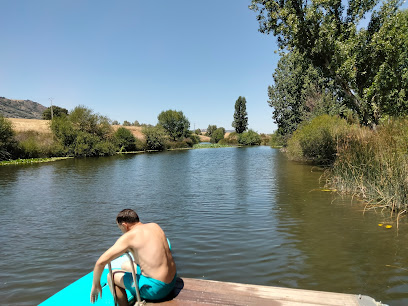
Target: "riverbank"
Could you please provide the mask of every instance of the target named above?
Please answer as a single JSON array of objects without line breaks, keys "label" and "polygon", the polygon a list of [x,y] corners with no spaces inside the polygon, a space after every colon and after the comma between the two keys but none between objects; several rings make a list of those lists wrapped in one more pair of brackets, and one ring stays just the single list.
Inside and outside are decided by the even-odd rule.
[{"label": "riverbank", "polygon": [[324,175],[328,186],[336,189],[341,193],[345,193],[360,197],[366,202],[366,209],[386,208],[394,215],[400,216],[408,211],[408,119],[390,119],[373,129],[355,124],[349,124],[346,120],[325,115],[313,119],[310,123],[302,125],[299,129],[295,131],[288,142],[287,153],[290,159],[322,165],[328,168]]}]

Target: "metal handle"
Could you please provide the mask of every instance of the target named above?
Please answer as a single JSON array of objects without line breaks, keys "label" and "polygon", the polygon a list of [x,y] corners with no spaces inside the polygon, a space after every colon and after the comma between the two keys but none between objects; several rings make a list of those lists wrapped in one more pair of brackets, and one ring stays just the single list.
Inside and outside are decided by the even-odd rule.
[{"label": "metal handle", "polygon": [[[126,254],[129,259],[131,264],[132,274],[134,282],[136,295],[137,302],[133,305],[136,306],[141,306],[146,304],[146,302],[141,300],[136,274],[134,266],[134,262],[133,259],[129,253],[129,252],[124,253]],[[111,264],[109,261],[108,266],[109,272],[111,280],[112,286],[112,294],[114,298],[114,305],[116,306],[117,304],[117,299],[113,274]]]},{"label": "metal handle", "polygon": [[127,255],[131,263],[132,273],[133,278],[135,286],[135,290],[136,294],[137,302],[134,306],[143,305],[145,304],[145,301],[142,302],[141,299],[139,290],[138,285],[136,274],[134,266],[133,258],[130,256],[129,252],[124,253]]}]

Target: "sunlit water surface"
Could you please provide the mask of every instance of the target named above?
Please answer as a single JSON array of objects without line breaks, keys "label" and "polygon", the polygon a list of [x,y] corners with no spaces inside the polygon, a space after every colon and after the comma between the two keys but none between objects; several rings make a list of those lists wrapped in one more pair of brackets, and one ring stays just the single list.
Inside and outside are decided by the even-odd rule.
[{"label": "sunlit water surface", "polygon": [[408,305],[408,264],[407,223],[401,220],[398,233],[395,224],[388,230],[377,225],[390,219],[384,214],[371,212],[363,214],[363,206],[350,198],[342,198],[334,193],[321,191],[324,184],[318,180],[322,173],[316,168],[288,161],[283,153],[268,147],[206,149],[102,158],[73,159],[45,164],[0,167],[0,241],[1,249],[0,272],[0,300],[3,305],[30,305],[37,304],[92,270],[95,260],[121,235],[115,223],[116,214],[123,208],[133,208],[138,212],[143,222],[157,222],[162,226],[172,243],[179,276],[214,280],[368,295],[391,305]]}]

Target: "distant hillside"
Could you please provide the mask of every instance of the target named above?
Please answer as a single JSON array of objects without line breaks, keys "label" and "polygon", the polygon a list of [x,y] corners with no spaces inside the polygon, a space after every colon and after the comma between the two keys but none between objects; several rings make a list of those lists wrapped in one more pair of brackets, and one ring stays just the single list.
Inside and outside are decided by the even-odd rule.
[{"label": "distant hillside", "polygon": [[2,97],[0,97],[0,112],[4,117],[11,118],[37,119],[42,119],[42,114],[46,108],[46,107],[36,102],[28,100],[13,100]]}]

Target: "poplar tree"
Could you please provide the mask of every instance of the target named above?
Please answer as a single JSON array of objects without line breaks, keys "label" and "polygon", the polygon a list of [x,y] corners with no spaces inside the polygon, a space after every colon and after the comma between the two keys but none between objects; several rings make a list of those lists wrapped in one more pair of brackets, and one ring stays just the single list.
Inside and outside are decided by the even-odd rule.
[{"label": "poplar tree", "polygon": [[247,130],[248,124],[248,118],[246,110],[246,101],[245,97],[241,97],[240,95],[235,104],[234,120],[232,124],[232,125],[237,133],[240,134]]}]

